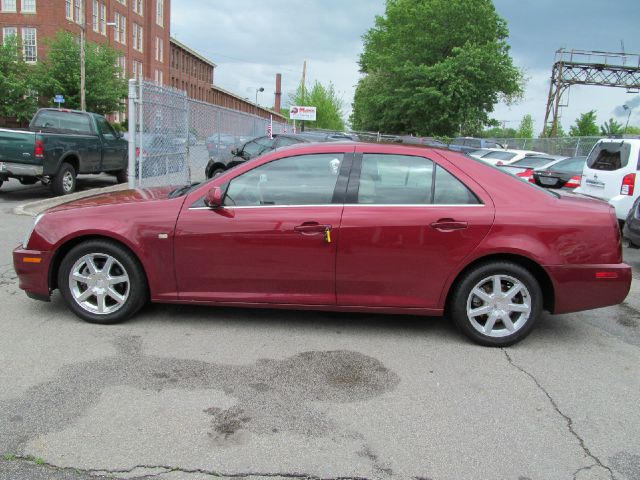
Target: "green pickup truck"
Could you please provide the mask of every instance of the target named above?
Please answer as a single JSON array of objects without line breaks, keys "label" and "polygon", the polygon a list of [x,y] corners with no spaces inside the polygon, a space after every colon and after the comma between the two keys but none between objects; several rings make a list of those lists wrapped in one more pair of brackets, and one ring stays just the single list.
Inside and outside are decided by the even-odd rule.
[{"label": "green pickup truck", "polygon": [[98,173],[105,172],[114,174],[119,182],[125,182],[127,178],[127,141],[123,139],[121,134],[115,131],[103,116],[92,113],[71,110],[47,108],[38,110],[31,121],[28,130],[0,129],[0,186],[10,178],[14,178],[25,184],[33,184],[39,181],[50,186],[55,195],[66,195],[76,190],[76,174]]}]

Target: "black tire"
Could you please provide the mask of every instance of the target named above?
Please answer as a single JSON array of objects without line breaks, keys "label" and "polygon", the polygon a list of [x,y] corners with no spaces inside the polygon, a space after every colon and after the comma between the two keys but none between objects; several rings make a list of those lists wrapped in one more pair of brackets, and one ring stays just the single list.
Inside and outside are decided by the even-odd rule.
[{"label": "black tire", "polygon": [[[146,275],[139,261],[131,252],[119,244],[109,240],[89,240],[74,247],[66,254],[61,263],[57,274],[58,286],[65,301],[72,312],[80,318],[90,323],[105,324],[111,324],[123,321],[129,318],[145,305],[149,296]],[[103,290],[103,313],[99,313],[100,303],[97,295],[92,294],[84,301],[75,298],[93,289],[90,284],[76,281],[73,288],[70,284],[74,267],[89,280],[93,282],[94,291]],[[128,281],[117,283],[111,286],[105,276],[106,261],[109,257],[115,260],[106,275],[116,278],[128,277]],[[86,258],[90,255],[94,260],[94,264],[99,269],[92,279]],[[106,283],[110,285],[107,289],[113,288],[112,292],[124,298],[120,303],[108,293],[104,293]]]},{"label": "black tire", "polygon": [[[498,347],[505,347],[513,344],[523,339],[530,333],[541,314],[543,309],[543,298],[542,291],[535,277],[525,268],[517,264],[506,261],[494,261],[478,265],[461,277],[454,287],[449,306],[450,314],[458,329],[473,341],[485,346]],[[493,284],[491,280],[494,276],[498,276],[502,293],[514,285],[513,280],[518,282],[525,287],[521,292],[514,295],[511,299],[501,298],[486,301],[472,291],[477,287],[489,297],[493,294]],[[496,319],[491,329],[489,315],[477,315],[472,318],[467,313],[467,306],[472,309],[483,307],[491,309],[491,315],[506,315],[505,322],[501,318]],[[522,304],[523,308],[530,307],[528,314],[509,310],[509,305]],[[490,327],[489,334],[479,331]],[[513,332],[509,333],[508,323],[512,324]]]},{"label": "black tire", "polygon": [[0,180],[0,188],[1,188],[4,182],[3,180]]},{"label": "black tire", "polygon": [[129,169],[125,168],[115,172],[116,181],[120,184],[129,182],[128,181],[128,170]]},{"label": "black tire", "polygon": [[216,177],[220,175],[225,172],[225,169],[218,167],[219,168],[215,168],[211,173],[211,177],[210,178]]},{"label": "black tire", "polygon": [[74,167],[68,163],[63,163],[58,172],[52,179],[50,184],[52,192],[57,196],[73,193],[76,189],[76,172]]}]

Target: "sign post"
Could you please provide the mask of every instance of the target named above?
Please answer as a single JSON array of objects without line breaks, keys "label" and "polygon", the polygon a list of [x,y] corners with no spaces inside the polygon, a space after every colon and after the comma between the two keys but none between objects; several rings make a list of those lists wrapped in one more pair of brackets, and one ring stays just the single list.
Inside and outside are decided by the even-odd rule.
[{"label": "sign post", "polygon": [[304,131],[304,120],[312,121],[316,121],[316,117],[317,109],[315,106],[291,106],[290,111],[290,117],[294,122],[294,129],[295,127],[295,120],[302,120],[301,131]]},{"label": "sign post", "polygon": [[56,94],[54,98],[54,102],[58,104],[58,109],[62,108],[61,107],[61,104],[66,102],[65,101],[64,96],[60,94]]}]

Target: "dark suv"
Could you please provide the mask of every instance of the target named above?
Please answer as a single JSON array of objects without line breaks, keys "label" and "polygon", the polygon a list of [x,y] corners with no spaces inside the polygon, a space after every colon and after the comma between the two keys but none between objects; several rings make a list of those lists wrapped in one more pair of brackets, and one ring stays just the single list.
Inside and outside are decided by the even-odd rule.
[{"label": "dark suv", "polygon": [[226,170],[246,161],[281,147],[302,143],[326,142],[331,141],[352,141],[352,137],[347,134],[335,133],[329,133],[307,132],[309,133],[291,134],[275,134],[272,139],[267,136],[257,137],[247,142],[235,149],[231,150],[229,154],[210,158],[205,170],[206,177],[211,178],[220,174]]}]

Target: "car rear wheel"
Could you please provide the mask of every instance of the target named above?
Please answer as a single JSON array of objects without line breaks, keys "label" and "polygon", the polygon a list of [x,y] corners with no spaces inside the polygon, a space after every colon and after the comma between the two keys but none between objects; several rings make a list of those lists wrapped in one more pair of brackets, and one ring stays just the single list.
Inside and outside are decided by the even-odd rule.
[{"label": "car rear wheel", "polygon": [[115,174],[117,183],[126,183],[128,180],[128,168],[124,168],[120,170],[118,170]]},{"label": "car rear wheel", "polygon": [[138,260],[125,248],[114,242],[103,240],[92,240],[80,244],[71,249],[62,261],[58,273],[58,286],[68,306],[77,316],[90,323],[109,324],[125,320],[137,312],[147,302],[148,294],[146,276]]},{"label": "car rear wheel", "polygon": [[473,341],[486,346],[503,347],[516,343],[528,335],[541,314],[543,302],[541,289],[536,279],[528,270],[517,264],[505,261],[498,261],[478,265],[467,273],[458,281],[451,299],[450,311],[457,327]]},{"label": "car rear wheel", "polygon": [[51,182],[51,188],[53,193],[58,196],[73,193],[76,188],[76,172],[73,166],[68,163],[63,163],[58,173],[54,177]]}]

